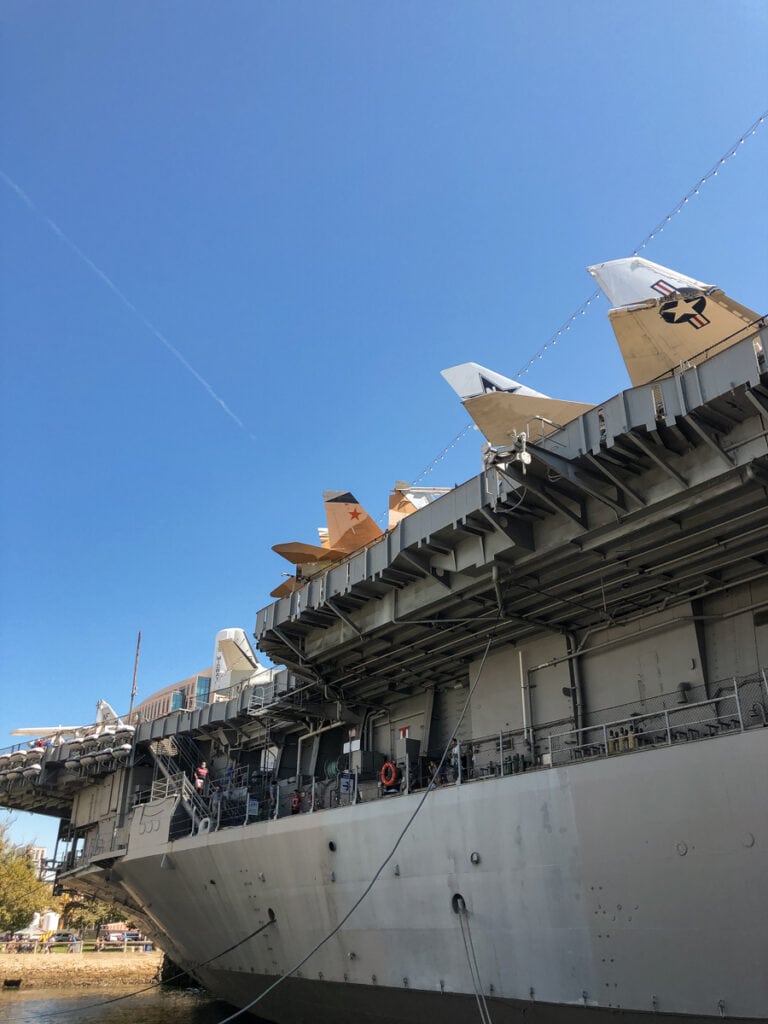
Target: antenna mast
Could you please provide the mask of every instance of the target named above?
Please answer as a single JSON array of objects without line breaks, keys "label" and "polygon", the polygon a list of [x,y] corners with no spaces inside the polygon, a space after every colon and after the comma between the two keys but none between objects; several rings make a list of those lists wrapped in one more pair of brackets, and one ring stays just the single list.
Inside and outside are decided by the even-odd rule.
[{"label": "antenna mast", "polygon": [[129,717],[132,712],[137,691],[136,683],[142,634],[140,630],[138,633],[132,684],[129,712]]}]

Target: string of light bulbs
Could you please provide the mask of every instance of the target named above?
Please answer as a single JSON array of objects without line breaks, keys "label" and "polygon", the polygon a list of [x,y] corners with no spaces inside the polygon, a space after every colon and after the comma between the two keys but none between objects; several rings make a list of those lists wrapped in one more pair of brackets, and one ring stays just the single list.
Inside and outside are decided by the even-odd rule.
[{"label": "string of light bulbs", "polygon": [[420,473],[415,478],[412,482],[415,485],[435,469],[436,466],[446,458],[448,454],[464,437],[468,432],[474,428],[474,422],[469,422],[462,429]]},{"label": "string of light bulbs", "polygon": [[[685,194],[678,202],[657,224],[632,251],[632,256],[637,256],[643,250],[661,233],[674,217],[680,214],[693,198],[700,194],[701,188],[711,179],[717,176],[720,169],[736,156],[740,147],[762,127],[768,118],[767,109],[738,137],[715,163]],[[600,296],[600,291],[596,290],[572,313],[539,349],[514,375],[520,377],[528,373],[550,347],[554,347],[559,339],[570,330],[579,318],[586,315],[588,309]]]},{"label": "string of light bulbs", "polygon": [[[633,256],[639,255],[666,227],[700,192],[703,186],[711,179],[717,177],[719,170],[737,155],[739,148],[758,132],[768,119],[768,109],[751,124],[711,167],[685,194],[678,202],[657,224],[632,251]],[[599,299],[601,293],[599,289],[591,293],[584,301],[557,329],[535,353],[516,373],[515,377],[522,377],[569,331],[580,318],[586,315],[591,305]],[[414,480],[414,485],[432,472],[445,458],[450,450],[454,448],[473,427],[474,423],[468,423],[453,439],[421,472]]]}]

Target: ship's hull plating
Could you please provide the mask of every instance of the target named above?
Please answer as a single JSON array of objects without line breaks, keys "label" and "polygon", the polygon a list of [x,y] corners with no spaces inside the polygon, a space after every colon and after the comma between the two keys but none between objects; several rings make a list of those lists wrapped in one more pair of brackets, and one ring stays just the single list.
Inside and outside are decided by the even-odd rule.
[{"label": "ship's hull plating", "polygon": [[[423,1020],[434,1011],[445,1022],[471,1019],[476,1011],[471,966],[472,955],[495,1022],[601,1019],[607,1013],[687,1015],[694,1019],[765,1019],[768,1006],[768,857],[768,747],[765,730],[504,778],[434,790],[368,897],[339,932],[253,1012],[281,1022],[367,1020],[379,1024]],[[135,821],[128,853],[111,872],[171,940],[173,955],[217,995],[242,1007],[276,977],[285,974],[334,928],[388,854],[421,795],[416,793],[350,807],[222,830],[169,843],[158,842],[162,829],[149,824],[167,812],[150,806]],[[264,931],[216,957],[262,925]],[[468,915],[456,914],[457,896],[462,896]]]},{"label": "ship's hull plating", "polygon": [[[425,1024],[432,1021],[442,1024],[467,1024],[481,1019],[475,995],[386,988],[373,989],[368,985],[289,978],[282,983],[279,998],[267,998],[253,1010],[262,1019],[287,1024],[341,1024],[348,1021],[363,1024]],[[485,1004],[493,1024],[606,1024],[620,1016],[622,1024],[704,1024],[714,1024],[712,1015],[649,1012],[584,1005],[569,1005],[503,998],[486,994]],[[240,1006],[247,1005],[278,977],[265,977],[255,980],[238,973],[220,972],[216,982],[223,999]],[[745,1020],[727,1015],[727,1021]]]}]

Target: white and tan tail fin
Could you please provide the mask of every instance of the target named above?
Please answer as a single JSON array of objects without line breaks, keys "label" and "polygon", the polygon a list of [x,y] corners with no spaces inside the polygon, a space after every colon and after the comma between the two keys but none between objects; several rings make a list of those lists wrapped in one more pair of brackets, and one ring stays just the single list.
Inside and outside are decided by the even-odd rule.
[{"label": "white and tan tail fin", "polygon": [[388,523],[388,529],[392,529],[403,519],[415,512],[418,507],[411,496],[408,494],[407,485],[402,482],[397,482],[389,498]]},{"label": "white and tan tail fin", "polygon": [[683,365],[707,358],[752,334],[762,318],[756,312],[734,301],[720,289],[639,257],[630,257],[591,266],[587,269],[614,307],[608,314],[633,386],[643,385]]},{"label": "white and tan tail fin", "polygon": [[591,409],[593,405],[551,398],[524,385],[476,363],[469,362],[441,371],[442,375],[459,396],[465,408],[485,437],[492,445],[505,445],[510,443],[515,433],[528,432],[534,437],[545,436]]}]

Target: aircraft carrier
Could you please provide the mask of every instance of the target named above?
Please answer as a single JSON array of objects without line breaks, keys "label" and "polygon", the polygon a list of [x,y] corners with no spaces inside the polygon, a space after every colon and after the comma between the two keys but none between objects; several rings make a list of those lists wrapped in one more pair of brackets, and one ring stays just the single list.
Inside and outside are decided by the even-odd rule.
[{"label": "aircraft carrier", "polygon": [[[489,439],[481,473],[403,517],[384,536],[346,555],[337,551],[297,570],[296,583],[256,615],[255,645],[283,670],[263,669],[242,629],[218,634],[209,699],[126,721],[104,713],[90,732],[56,736],[40,755],[21,747],[1,755],[0,794],[2,805],[61,817],[57,884],[117,900],[202,985],[227,1001],[279,1024],[460,1022],[751,1021],[768,1019],[768,383],[765,322],[716,290],[655,267],[649,295],[614,295],[612,318],[634,385],[592,409],[542,406],[547,399],[494,381],[461,396]],[[721,313],[738,319],[713,338]]]}]

